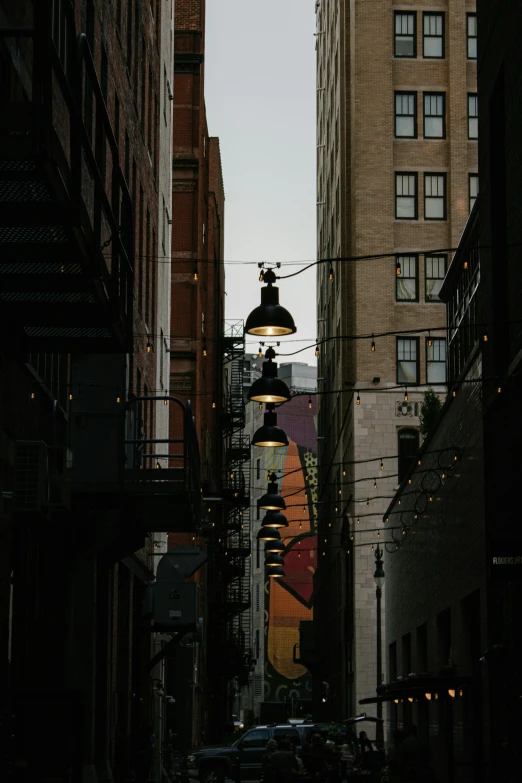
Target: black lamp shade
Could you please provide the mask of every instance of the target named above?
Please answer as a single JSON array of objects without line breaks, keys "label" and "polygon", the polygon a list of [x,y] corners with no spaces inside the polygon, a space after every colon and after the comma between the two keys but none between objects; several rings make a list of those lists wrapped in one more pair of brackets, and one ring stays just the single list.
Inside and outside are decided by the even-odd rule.
[{"label": "black lamp shade", "polygon": [[281,537],[278,529],[274,528],[269,528],[261,527],[258,532],[256,537],[258,541],[280,541]]},{"label": "black lamp shade", "polygon": [[296,327],[293,319],[290,313],[279,304],[279,289],[271,285],[261,288],[261,305],[254,309],[248,317],[245,326],[245,331],[250,334],[268,337],[279,336],[291,334],[296,332]]},{"label": "black lamp shade", "polygon": [[276,403],[288,401],[291,397],[288,387],[285,382],[277,377],[277,363],[270,361],[263,363],[263,372],[262,377],[256,380],[252,385],[248,394],[248,399],[258,402],[265,403]]},{"label": "black lamp shade", "polygon": [[289,441],[285,432],[277,426],[277,415],[272,411],[267,411],[264,415],[264,423],[262,427],[257,430],[253,437],[252,445],[264,447],[284,447],[289,445]]},{"label": "black lamp shade", "polygon": [[265,560],[265,567],[278,567],[276,566],[284,567],[284,558],[277,553],[267,553]]},{"label": "black lamp shade", "polygon": [[272,511],[268,511],[263,519],[262,524],[265,527],[277,528],[281,528],[288,527],[288,520],[283,514],[278,511],[270,510]]},{"label": "black lamp shade", "polygon": [[272,578],[282,578],[286,575],[282,567],[278,566],[275,567],[273,567],[267,568],[266,573],[267,577]]},{"label": "black lamp shade", "polygon": [[283,498],[278,493],[278,485],[274,482],[269,482],[267,492],[262,496],[258,502],[258,506],[260,509],[264,509],[268,511],[280,511],[286,509],[286,504]]},{"label": "black lamp shade", "polygon": [[285,550],[285,546],[283,542],[279,540],[269,541],[265,544],[265,554],[270,553],[277,553],[282,555]]}]

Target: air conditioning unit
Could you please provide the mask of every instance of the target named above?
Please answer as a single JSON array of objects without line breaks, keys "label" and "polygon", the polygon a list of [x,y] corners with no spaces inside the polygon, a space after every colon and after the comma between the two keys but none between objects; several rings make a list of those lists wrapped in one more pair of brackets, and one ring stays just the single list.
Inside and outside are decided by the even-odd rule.
[{"label": "air conditioning unit", "polygon": [[13,502],[13,511],[18,512],[37,512],[47,505],[49,499],[48,462],[47,445],[42,441],[17,441],[15,445],[15,468]]}]

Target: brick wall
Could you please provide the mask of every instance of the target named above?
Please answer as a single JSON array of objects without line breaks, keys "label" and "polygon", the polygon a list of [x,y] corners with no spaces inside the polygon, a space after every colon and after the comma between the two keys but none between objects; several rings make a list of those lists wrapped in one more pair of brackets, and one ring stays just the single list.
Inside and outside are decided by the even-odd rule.
[{"label": "brick wall", "polygon": [[[380,0],[370,3],[320,4],[318,14],[317,60],[318,78],[318,258],[334,258],[389,253],[418,254],[418,301],[396,301],[397,277],[394,258],[344,263],[333,262],[334,281],[328,280],[329,263],[318,266],[318,309],[320,338],[445,327],[444,305],[425,300],[424,251],[456,247],[468,214],[468,173],[477,171],[477,143],[467,139],[467,92],[476,92],[476,63],[467,60],[466,14],[475,11],[474,1],[454,0],[436,5],[426,0],[398,3]],[[397,434],[402,426],[419,427],[416,414],[405,417],[396,415],[404,390],[386,391],[396,384],[396,335],[375,338],[376,352],[370,351],[370,340],[332,340],[320,347],[318,375],[324,377],[323,389],[340,391],[319,398],[320,463],[323,467],[321,500],[331,505],[337,499],[347,508],[356,543],[365,545],[353,549],[353,608],[355,627],[353,656],[355,673],[353,703],[375,691],[376,673],[374,555],[371,550],[384,509],[397,484]],[[396,172],[418,173],[418,220],[396,220],[394,178]],[[447,176],[447,220],[424,220],[424,174],[437,172]],[[446,135],[440,141],[423,138],[423,93],[444,92],[446,96]],[[416,11],[417,57],[405,59],[394,58],[394,11]],[[445,58],[438,60],[423,59],[423,14],[426,10],[445,13]],[[394,91],[413,92],[417,98],[417,139],[395,138]],[[373,487],[376,469],[373,463],[347,468],[343,478],[341,461],[387,457],[384,472],[378,471],[378,490]],[[419,335],[420,383],[426,383],[426,334]],[[410,402],[420,403],[420,391],[408,389]],[[359,406],[350,388],[364,388]],[[331,557],[335,557],[340,538],[333,535]],[[342,484],[341,496],[331,485],[338,477]],[[363,504],[367,497],[374,498],[368,510]],[[325,579],[332,564],[326,557]]]}]

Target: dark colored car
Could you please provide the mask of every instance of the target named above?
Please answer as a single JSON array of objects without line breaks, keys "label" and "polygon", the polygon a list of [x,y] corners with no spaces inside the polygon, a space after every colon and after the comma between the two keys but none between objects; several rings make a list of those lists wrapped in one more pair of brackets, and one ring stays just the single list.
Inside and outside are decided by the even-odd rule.
[{"label": "dark colored car", "polygon": [[246,731],[241,738],[230,743],[219,746],[199,747],[193,750],[187,758],[187,765],[190,779],[198,779],[203,783],[222,783],[227,778],[236,779],[238,766],[241,781],[255,781],[261,778],[263,756],[266,752],[266,745],[270,739],[280,740],[283,736],[288,735],[289,740],[299,749],[311,733],[326,728],[327,724],[319,724],[304,723],[300,724],[289,724],[256,726]]}]

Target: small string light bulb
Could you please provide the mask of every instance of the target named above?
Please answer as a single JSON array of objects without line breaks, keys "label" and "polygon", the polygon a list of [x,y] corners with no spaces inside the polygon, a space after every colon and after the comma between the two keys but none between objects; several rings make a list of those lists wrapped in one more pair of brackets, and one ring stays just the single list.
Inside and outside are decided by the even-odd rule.
[{"label": "small string light bulb", "polygon": [[73,399],[73,395],[71,391],[68,396],[68,398],[71,402]]},{"label": "small string light bulb", "polygon": [[332,281],[334,277],[334,272],[333,267],[334,266],[330,265],[329,274],[329,280]]},{"label": "small string light bulb", "polygon": [[488,342],[488,337],[487,330],[485,330],[483,336],[483,342]]},{"label": "small string light bulb", "polygon": [[502,390],[503,389],[499,386],[497,389],[497,393],[499,393],[500,394]]},{"label": "small string light bulb", "polygon": [[360,518],[357,518],[357,524],[360,524]]},{"label": "small string light bulb", "polygon": [[401,267],[400,260],[397,256],[396,265],[396,273],[399,277],[401,274]]},{"label": "small string light bulb", "polygon": [[376,479],[374,479],[374,483],[373,485],[374,489],[377,489],[377,484]]},{"label": "small string light bulb", "polygon": [[212,403],[212,408],[215,409],[216,409],[217,405],[215,400],[213,400]]},{"label": "small string light bulb", "polygon": [[360,405],[360,397],[359,392],[357,393],[356,404],[359,405]]},{"label": "small string light bulb", "polygon": [[261,403],[259,403],[259,410],[262,410],[263,406],[263,404]]},{"label": "small string light bulb", "polygon": [[319,355],[319,349],[318,345],[316,345],[315,352],[315,356],[318,357]]},{"label": "small string light bulb", "polygon": [[454,399],[455,398],[457,394],[456,390],[455,389],[452,391],[452,395]]},{"label": "small string light bulb", "polygon": [[404,395],[404,401],[408,402],[408,393],[406,388]]},{"label": "small string light bulb", "polygon": [[152,349],[152,347],[150,341],[148,341],[146,345],[146,349],[147,353],[150,353]]},{"label": "small string light bulb", "polygon": [[463,268],[466,269],[468,269],[468,260],[465,260],[463,264]]},{"label": "small string light bulb", "polygon": [[371,351],[374,352],[375,352],[376,347],[375,344],[374,335],[372,334]]},{"label": "small string light bulb", "polygon": [[168,406],[168,399],[165,398],[163,401],[164,406]]},{"label": "small string light bulb", "polygon": [[119,404],[121,403],[121,397],[119,392],[118,391],[116,398],[116,403]]},{"label": "small string light bulb", "polygon": [[384,467],[382,459],[381,458],[380,466],[380,470],[384,470]]},{"label": "small string light bulb", "polygon": [[258,354],[258,358],[262,358],[263,356],[262,346],[260,344]]},{"label": "small string light bulb", "polygon": [[347,470],[343,469],[342,473],[345,478],[346,475],[346,471]]},{"label": "small string light bulb", "polygon": [[156,462],[155,468],[157,469],[161,469],[159,468],[161,467],[159,462]]},{"label": "small string light bulb", "polygon": [[264,271],[262,268],[259,275],[259,281],[262,282],[263,282],[264,278]]},{"label": "small string light bulb", "polygon": [[429,331],[428,333],[428,338],[427,343],[428,347],[432,347],[433,343],[433,342]]},{"label": "small string light bulb", "polygon": [[422,463],[421,459],[419,458],[417,462],[417,463],[419,467]]},{"label": "small string light bulb", "polygon": [[194,281],[198,281],[198,275],[197,266],[195,266],[193,275],[193,279]]},{"label": "small string light bulb", "polygon": [[34,391],[30,393],[30,399],[33,400],[36,398],[36,395]]},{"label": "small string light bulb", "polygon": [[310,395],[308,403],[308,408],[311,409],[312,409],[312,400]]},{"label": "small string light bulb", "polygon": [[204,338],[203,342],[203,346],[202,351],[203,357],[207,357],[207,352],[206,341]]},{"label": "small string light bulb", "polygon": [[369,497],[366,502],[366,507],[370,507],[370,502]]}]

